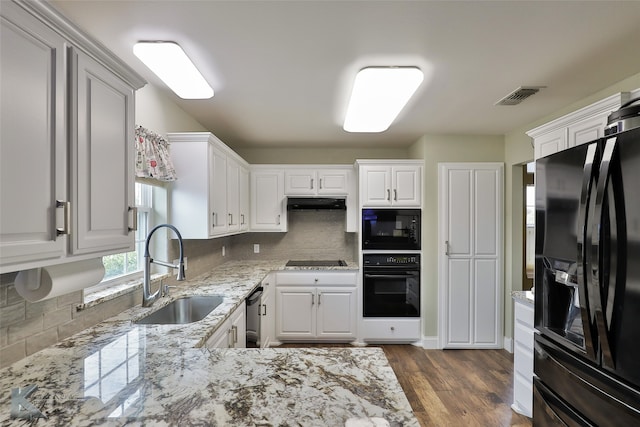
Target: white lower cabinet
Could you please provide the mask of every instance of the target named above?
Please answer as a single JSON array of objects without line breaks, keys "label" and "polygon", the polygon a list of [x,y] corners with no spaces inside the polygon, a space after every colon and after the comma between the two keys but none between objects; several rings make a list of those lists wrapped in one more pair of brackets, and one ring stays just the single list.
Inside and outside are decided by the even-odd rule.
[{"label": "white lower cabinet", "polygon": [[260,322],[259,347],[264,348],[268,347],[274,342],[275,336],[275,274],[271,273],[262,281],[263,293],[261,298],[259,310]]},{"label": "white lower cabinet", "polygon": [[276,292],[276,337],[281,341],[350,341],[356,338],[356,273],[324,273],[310,272],[308,273],[278,273]]},{"label": "white lower cabinet", "polygon": [[205,345],[208,348],[246,348],[246,312],[245,303],[242,303],[223,323],[207,341]]},{"label": "white lower cabinet", "polygon": [[397,319],[363,319],[360,326],[362,339],[366,342],[393,342],[400,341],[405,342],[416,341],[420,339],[421,335],[420,319]]},{"label": "white lower cabinet", "polygon": [[533,393],[534,346],[534,308],[533,304],[514,299],[514,381],[514,401],[512,407],[513,410],[528,417],[532,417]]}]

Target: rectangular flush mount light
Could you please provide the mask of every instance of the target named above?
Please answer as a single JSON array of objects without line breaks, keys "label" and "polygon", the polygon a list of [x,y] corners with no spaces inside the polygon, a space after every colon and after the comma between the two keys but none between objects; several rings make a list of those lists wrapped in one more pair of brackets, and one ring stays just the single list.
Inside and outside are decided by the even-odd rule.
[{"label": "rectangular flush mount light", "polygon": [[155,41],[136,43],[133,48],[133,53],[180,97],[184,99],[206,99],[211,98],[214,94],[213,90],[182,49],[176,42]]},{"label": "rectangular flush mount light", "polygon": [[416,67],[368,67],[359,71],[356,76],[343,127],[346,132],[383,132],[388,128],[417,89],[424,78],[422,71]]}]

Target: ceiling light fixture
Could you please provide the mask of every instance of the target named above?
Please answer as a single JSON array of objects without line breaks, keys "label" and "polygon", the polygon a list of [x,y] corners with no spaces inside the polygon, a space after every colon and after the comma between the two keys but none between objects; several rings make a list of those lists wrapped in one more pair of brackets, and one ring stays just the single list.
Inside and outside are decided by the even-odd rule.
[{"label": "ceiling light fixture", "polygon": [[134,44],[133,53],[170,88],[180,97],[184,99],[207,99],[213,97],[214,91],[178,44],[174,42],[162,41],[145,41]]},{"label": "ceiling light fixture", "polygon": [[360,70],[356,76],[343,128],[346,132],[382,132],[387,130],[422,82],[425,76],[418,67],[408,66],[406,67],[367,67]]}]

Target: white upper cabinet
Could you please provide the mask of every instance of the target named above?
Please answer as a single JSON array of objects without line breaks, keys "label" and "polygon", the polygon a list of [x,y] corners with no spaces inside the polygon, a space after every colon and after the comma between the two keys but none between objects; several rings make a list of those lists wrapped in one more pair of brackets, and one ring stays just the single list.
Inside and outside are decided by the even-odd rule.
[{"label": "white upper cabinet", "polygon": [[[210,168],[205,178],[209,180],[210,198],[209,202],[211,213],[212,227],[210,231],[209,236],[225,234],[230,230],[229,226],[228,205],[227,194],[228,196],[228,166],[227,157],[220,145],[222,144],[217,138],[213,137],[209,146],[210,157],[209,155]],[[184,213],[185,220],[188,220],[189,213],[185,212],[183,207],[176,207],[174,212]],[[173,191],[178,191],[175,186]],[[181,167],[188,167],[185,165],[181,165]],[[190,159],[192,163],[195,159]]]},{"label": "white upper cabinet", "polygon": [[604,130],[607,122],[607,118],[610,113],[617,110],[623,103],[629,100],[631,96],[629,92],[621,92],[569,114],[552,121],[529,131],[527,133],[533,140],[535,159],[543,157],[574,146],[589,142],[604,136]]},{"label": "white upper cabinet", "polygon": [[240,231],[249,231],[250,207],[250,190],[249,169],[248,165],[239,165],[239,188],[238,192],[239,198],[239,227]]},{"label": "white upper cabinet", "polygon": [[337,196],[346,196],[349,192],[349,180],[351,172],[351,168],[341,168],[305,169],[293,169],[285,168],[285,195],[314,196],[318,195]]},{"label": "white upper cabinet", "polygon": [[86,54],[71,48],[70,55],[72,77],[71,118],[71,166],[78,178],[71,180],[71,200],[74,229],[71,248],[74,254],[111,250],[121,252],[134,250],[134,235],[130,227],[135,211],[129,214],[130,208],[134,206],[134,90],[127,84]]},{"label": "white upper cabinet", "polygon": [[360,189],[360,205],[371,207],[385,207],[389,206],[402,207],[420,207],[422,198],[422,161],[359,161],[358,166]]},{"label": "white upper cabinet", "polygon": [[284,194],[284,171],[281,169],[273,169],[257,167],[251,167],[251,183],[250,187],[251,197],[251,212],[250,219],[251,223],[250,230],[252,231],[287,232],[287,221],[286,200]]},{"label": "white upper cabinet", "polygon": [[247,221],[249,184],[247,175],[248,164],[210,132],[194,132],[192,133],[169,133],[168,138],[170,143],[172,160],[178,176],[171,189],[171,222],[178,228],[185,239],[205,239],[247,231],[247,227],[241,227],[242,222]]},{"label": "white upper cabinet", "polygon": [[0,155],[0,273],[92,258],[133,249],[134,239],[133,180],[134,90],[143,86],[145,81],[126,65],[80,31],[47,3],[4,1],[0,13],[1,138]]}]

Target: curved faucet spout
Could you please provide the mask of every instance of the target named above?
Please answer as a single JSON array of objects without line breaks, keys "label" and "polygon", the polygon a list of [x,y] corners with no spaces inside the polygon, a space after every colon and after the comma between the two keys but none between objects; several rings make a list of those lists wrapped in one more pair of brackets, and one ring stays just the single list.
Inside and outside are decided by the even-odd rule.
[{"label": "curved faucet spout", "polygon": [[[161,295],[161,288],[151,295],[150,286],[150,277],[151,263],[155,263],[161,265],[171,268],[178,269],[177,281],[182,281],[186,279],[185,270],[184,259],[183,242],[181,234],[175,226],[168,224],[160,224],[152,229],[147,236],[145,241],[144,262],[143,287],[143,296],[142,307],[150,307],[156,299]],[[172,264],[164,261],[155,260],[150,256],[149,249],[150,240],[155,231],[161,228],[168,228],[174,231],[179,241],[179,261],[177,265]]]}]

